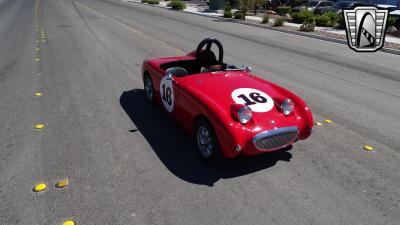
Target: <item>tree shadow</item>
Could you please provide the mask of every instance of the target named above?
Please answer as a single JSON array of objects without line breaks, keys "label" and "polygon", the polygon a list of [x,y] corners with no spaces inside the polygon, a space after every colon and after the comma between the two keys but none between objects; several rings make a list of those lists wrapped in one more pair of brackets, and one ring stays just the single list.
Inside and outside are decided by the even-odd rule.
[{"label": "tree shadow", "polygon": [[[292,156],[288,151],[291,147],[276,152],[263,154],[252,157],[239,157],[235,159],[225,161],[218,165],[209,165],[203,162],[196,153],[196,147],[191,137],[165,112],[157,105],[148,103],[143,89],[134,89],[132,90],[123,92],[120,98],[120,104],[135,125],[137,129],[145,138],[157,155],[163,164],[175,175],[181,179],[191,183],[211,186],[221,178],[225,179],[237,177],[259,171],[273,166],[280,160],[289,162]],[[126,132],[135,132],[135,129]]]}]

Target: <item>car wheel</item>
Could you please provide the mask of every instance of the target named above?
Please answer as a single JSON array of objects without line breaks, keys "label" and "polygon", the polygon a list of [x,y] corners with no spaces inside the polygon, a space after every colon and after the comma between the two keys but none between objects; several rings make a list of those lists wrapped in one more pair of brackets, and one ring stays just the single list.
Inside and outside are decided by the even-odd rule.
[{"label": "car wheel", "polygon": [[215,134],[214,130],[210,123],[205,119],[199,119],[196,124],[195,129],[195,140],[200,157],[207,162],[209,162],[213,163],[221,161],[223,158],[220,152],[217,137]]},{"label": "car wheel", "polygon": [[154,102],[154,90],[152,81],[149,75],[145,74],[147,75],[144,75],[144,79],[143,80],[144,84],[144,88],[146,96],[149,102]]}]

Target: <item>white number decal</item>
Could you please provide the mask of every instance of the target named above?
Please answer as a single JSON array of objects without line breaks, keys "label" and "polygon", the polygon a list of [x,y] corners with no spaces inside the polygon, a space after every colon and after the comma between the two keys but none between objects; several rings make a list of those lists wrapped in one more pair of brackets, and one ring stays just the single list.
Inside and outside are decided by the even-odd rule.
[{"label": "white number decal", "polygon": [[231,95],[232,99],[236,102],[234,103],[243,104],[244,104],[248,106],[255,112],[265,112],[269,111],[273,108],[274,104],[274,103],[271,97],[265,93],[259,90],[250,88],[240,88],[234,90]]},{"label": "white number decal", "polygon": [[165,108],[168,112],[172,112],[174,107],[174,96],[172,80],[169,80],[164,77],[161,81],[160,84],[160,93],[162,102]]}]

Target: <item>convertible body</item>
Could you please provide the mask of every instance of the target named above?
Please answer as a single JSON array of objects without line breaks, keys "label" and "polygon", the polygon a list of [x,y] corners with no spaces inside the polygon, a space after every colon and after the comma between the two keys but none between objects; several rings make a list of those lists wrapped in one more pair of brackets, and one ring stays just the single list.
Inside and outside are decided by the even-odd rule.
[{"label": "convertible body", "polygon": [[[223,157],[231,158],[241,155],[251,155],[278,150],[287,146],[298,140],[303,140],[310,136],[313,125],[313,117],[310,109],[303,100],[291,92],[277,85],[262,79],[246,71],[227,66],[222,60],[213,62],[211,64],[223,65],[219,71],[204,72],[203,68],[206,63],[198,58],[202,51],[201,49],[184,56],[172,57],[145,60],[142,66],[142,71],[146,93],[152,87],[152,96],[148,98],[160,105],[190,134],[196,137],[199,147],[207,141],[201,135],[201,131],[206,132],[211,131],[215,136],[215,147]],[[176,67],[185,69],[187,73],[182,76],[168,75],[168,70]],[[244,122],[239,119],[237,114],[244,106],[251,118]],[[294,106],[288,115],[283,114],[281,105],[287,100]],[[199,120],[208,121],[210,126],[209,130],[197,130],[196,124]],[[223,51],[220,48],[220,59],[222,59],[221,55]]]}]

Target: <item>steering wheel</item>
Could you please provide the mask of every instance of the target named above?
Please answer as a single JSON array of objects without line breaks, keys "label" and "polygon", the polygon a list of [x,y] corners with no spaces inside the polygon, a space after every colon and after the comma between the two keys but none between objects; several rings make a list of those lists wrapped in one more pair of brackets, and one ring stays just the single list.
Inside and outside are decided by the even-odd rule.
[{"label": "steering wheel", "polygon": [[[199,61],[200,65],[202,66],[206,66],[218,64],[222,65],[223,63],[223,47],[221,43],[221,42],[214,38],[207,38],[202,41],[199,44],[196,50],[196,60]],[[218,45],[217,46],[219,51],[219,55],[218,61],[215,56],[215,55],[211,49],[212,44]],[[206,46],[205,50],[203,50],[204,46]]]}]

